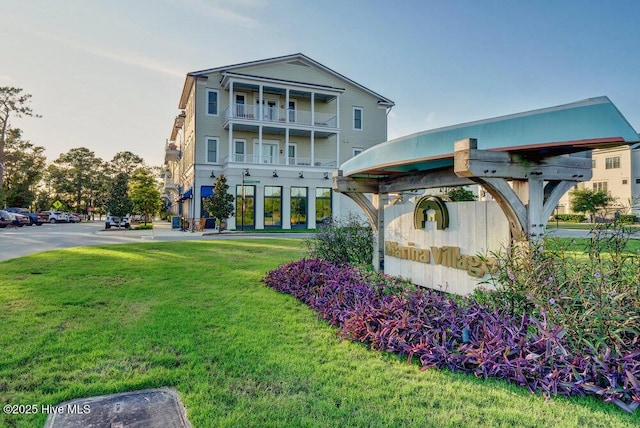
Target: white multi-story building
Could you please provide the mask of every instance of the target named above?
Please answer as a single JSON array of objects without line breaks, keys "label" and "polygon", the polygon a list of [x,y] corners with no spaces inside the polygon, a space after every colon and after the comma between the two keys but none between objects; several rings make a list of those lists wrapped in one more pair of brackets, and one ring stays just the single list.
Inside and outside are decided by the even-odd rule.
[{"label": "white multi-story building", "polygon": [[318,220],[360,210],[347,197],[331,191],[332,174],[340,164],[364,150],[387,140],[387,116],[394,102],[302,54],[290,55],[196,71],[187,74],[178,107],[181,111],[174,122],[170,137],[165,146],[165,194],[171,214],[191,219],[204,219],[209,215],[203,208],[202,199],[211,195],[216,178],[222,173],[226,177],[230,192],[235,198],[235,215],[228,220],[228,229],[315,228]]},{"label": "white multi-story building", "polygon": [[[612,211],[618,211],[623,214],[633,214],[640,217],[640,143],[629,146],[619,146],[611,148],[592,150],[592,167],[593,175],[591,180],[578,185],[577,188],[586,188],[596,191],[606,191],[616,200],[610,207]],[[570,213],[570,192],[563,196],[558,206],[558,213]]]}]

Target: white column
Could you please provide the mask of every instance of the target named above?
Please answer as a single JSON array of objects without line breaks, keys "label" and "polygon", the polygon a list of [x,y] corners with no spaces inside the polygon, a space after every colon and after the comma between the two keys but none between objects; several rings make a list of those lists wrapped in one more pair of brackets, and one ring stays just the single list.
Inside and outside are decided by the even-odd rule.
[{"label": "white column", "polygon": [[[228,164],[236,161],[232,158],[233,154],[233,123],[230,119],[229,126],[229,130],[228,153]],[[232,79],[229,84],[229,104],[230,118],[235,117],[235,110],[234,95],[233,93],[234,83]]]},{"label": "white column", "polygon": [[289,111],[290,93],[290,89],[288,88],[286,89],[285,102],[285,113],[286,117],[285,122],[288,123],[289,123]]},{"label": "white column", "polygon": [[[259,150],[258,157],[258,163],[262,165],[263,157],[263,146],[262,148],[263,142],[263,126],[259,125],[258,139],[259,141],[258,152]],[[255,159],[255,155],[254,153],[254,157]]]},{"label": "white column", "polygon": [[315,126],[315,105],[314,107],[315,101],[315,93],[313,92],[311,92],[311,96],[310,100],[311,106],[311,126]]},{"label": "white column", "polygon": [[231,80],[229,84],[229,103],[230,117],[235,117],[235,113],[234,96],[233,92],[234,84],[233,80]]},{"label": "white column", "polygon": [[316,187],[309,187],[308,189],[307,202],[308,200],[307,219],[307,227],[311,229],[316,229]]},{"label": "white column", "polygon": [[262,121],[264,120],[263,109],[263,85],[259,85],[259,107],[258,112],[259,116],[259,120]]},{"label": "white column", "polygon": [[336,135],[336,169],[339,169],[340,165],[340,135],[339,131]]},{"label": "white column", "polygon": [[289,151],[289,144],[290,132],[289,128],[286,128],[285,131],[285,150],[284,154],[285,158],[285,164],[288,165],[289,165],[289,155],[288,157]]},{"label": "white column", "polygon": [[264,229],[264,186],[260,185],[256,185],[254,195],[254,213],[255,219],[254,223],[255,229]]},{"label": "white column", "polygon": [[229,124],[229,131],[228,152],[228,163],[232,163],[236,161],[233,148],[233,124],[231,121]]},{"label": "white column", "polygon": [[311,130],[310,138],[311,152],[311,166],[314,166],[315,156],[315,147],[314,149],[315,143],[315,131],[313,130]]},{"label": "white column", "polygon": [[291,186],[283,186],[282,191],[282,229],[291,229],[291,212],[290,208],[291,202]]},{"label": "white column", "polygon": [[[337,170],[340,166],[340,133],[339,131],[336,135],[336,168]],[[340,95],[336,95],[336,126],[339,130],[340,128]]]}]

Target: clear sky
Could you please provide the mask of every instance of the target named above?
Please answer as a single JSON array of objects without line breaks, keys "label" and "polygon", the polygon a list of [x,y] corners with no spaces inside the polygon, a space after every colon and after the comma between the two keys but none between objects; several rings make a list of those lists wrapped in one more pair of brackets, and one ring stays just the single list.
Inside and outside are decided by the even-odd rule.
[{"label": "clear sky", "polygon": [[186,72],[300,52],[397,103],[389,117],[389,139],[428,129],[572,102],[606,94],[638,132],[640,128],[640,0],[392,0],[0,0],[0,86],[19,86],[32,95],[32,108],[44,117],[12,120],[32,143],[45,147],[49,161],[75,147],[87,147],[106,161],[118,152],[128,150],[142,156],[149,165],[162,165],[165,141],[169,136]]}]

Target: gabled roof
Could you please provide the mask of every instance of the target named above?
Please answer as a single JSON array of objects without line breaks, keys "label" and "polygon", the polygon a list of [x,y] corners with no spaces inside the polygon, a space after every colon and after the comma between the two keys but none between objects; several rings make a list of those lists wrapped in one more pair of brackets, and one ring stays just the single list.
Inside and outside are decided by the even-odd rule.
[{"label": "gabled roof", "polygon": [[344,176],[357,175],[389,175],[453,166],[454,143],[465,138],[477,138],[478,149],[511,152],[542,156],[546,153],[573,153],[598,148],[637,143],[640,137],[616,107],[605,95],[567,104],[425,131],[399,138],[374,146],[341,165]]},{"label": "gabled roof", "polygon": [[187,73],[179,105],[180,110],[186,108],[186,100],[189,90],[197,78],[205,77],[209,74],[219,72],[228,72],[252,66],[299,61],[303,64],[315,67],[324,71],[350,84],[355,86],[374,97],[379,99],[378,104],[383,106],[392,107],[395,105],[393,101],[352,80],[314,60],[301,53],[294,54],[253,61],[229,65],[207,69]]}]

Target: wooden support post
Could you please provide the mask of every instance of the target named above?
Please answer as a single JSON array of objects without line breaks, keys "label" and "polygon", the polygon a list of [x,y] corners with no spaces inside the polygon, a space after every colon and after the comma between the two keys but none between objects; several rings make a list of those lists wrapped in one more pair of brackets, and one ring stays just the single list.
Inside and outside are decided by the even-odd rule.
[{"label": "wooden support post", "polygon": [[[454,159],[454,173],[460,177],[465,177],[483,186],[493,197],[501,207],[510,223],[512,238],[519,239],[523,237],[529,240],[536,241],[543,238],[547,222],[560,198],[577,182],[589,180],[592,175],[590,158],[583,156],[572,156],[562,155],[523,159],[521,155],[504,152],[477,150],[477,139],[470,138],[455,142]],[[510,186],[507,179],[511,182]]]}]

